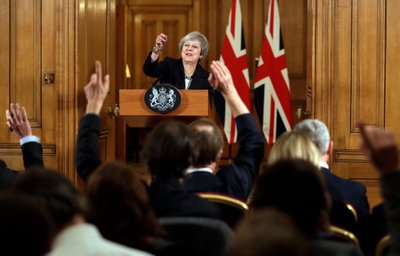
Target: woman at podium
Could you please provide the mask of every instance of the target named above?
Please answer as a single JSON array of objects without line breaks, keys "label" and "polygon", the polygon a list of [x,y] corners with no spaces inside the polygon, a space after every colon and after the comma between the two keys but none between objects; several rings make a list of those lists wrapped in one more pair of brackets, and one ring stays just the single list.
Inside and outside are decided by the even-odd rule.
[{"label": "woman at podium", "polygon": [[173,85],[178,89],[199,89],[212,90],[208,81],[209,72],[207,71],[199,64],[200,60],[206,56],[208,52],[208,40],[204,35],[197,31],[193,31],[181,38],[179,43],[179,47],[181,54],[181,58],[177,59],[168,57],[161,61],[159,61],[159,57],[168,39],[167,35],[161,33],[156,37],[155,44],[152,50],[148,55],[143,66],[143,70],[146,75],[151,77],[158,78],[161,83],[167,83]]}]

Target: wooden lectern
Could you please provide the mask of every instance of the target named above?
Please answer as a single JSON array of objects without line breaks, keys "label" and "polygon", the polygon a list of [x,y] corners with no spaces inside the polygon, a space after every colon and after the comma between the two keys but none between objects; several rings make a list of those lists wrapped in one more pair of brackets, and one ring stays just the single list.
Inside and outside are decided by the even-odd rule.
[{"label": "wooden lectern", "polygon": [[173,118],[178,120],[188,118],[205,117],[209,117],[209,113],[208,90],[180,90],[181,96],[181,103],[176,109],[169,113],[165,114],[161,114],[154,112],[147,107],[144,100],[144,96],[146,91],[145,89],[121,89],[119,92],[120,115],[124,117],[129,127],[151,127],[163,120]]}]

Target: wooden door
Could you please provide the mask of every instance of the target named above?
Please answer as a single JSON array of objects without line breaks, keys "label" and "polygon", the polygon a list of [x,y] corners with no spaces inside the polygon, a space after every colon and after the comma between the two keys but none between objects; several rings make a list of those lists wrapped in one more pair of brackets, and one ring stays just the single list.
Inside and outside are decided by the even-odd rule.
[{"label": "wooden door", "polygon": [[[83,90],[92,73],[95,60],[100,60],[103,65],[104,73],[111,74],[111,89],[101,113],[103,120],[100,142],[101,152],[103,161],[115,159],[115,120],[108,115],[108,106],[113,107],[116,101],[115,96],[116,89],[115,68],[116,34],[115,36],[116,0],[111,0],[0,0],[0,79],[0,91],[2,98],[0,102],[0,157],[12,168],[22,170],[23,166],[19,143],[17,137],[6,128],[5,111],[10,102],[18,102],[26,107],[28,115],[34,134],[40,137],[43,145],[45,165],[66,175],[77,184],[78,180],[75,170],[75,147],[78,121],[85,111],[86,102]],[[53,83],[47,83],[45,77],[53,74],[55,79]]]},{"label": "wooden door", "polygon": [[309,43],[309,66],[313,69],[309,73],[309,79],[312,90],[312,107],[313,117],[318,118],[325,122],[329,127],[334,144],[334,150],[331,160],[331,166],[334,173],[340,176],[361,182],[367,186],[369,201],[372,206],[381,201],[377,174],[360,150],[360,138],[357,123],[361,122],[391,129],[399,136],[399,117],[395,109],[399,107],[398,99],[400,95],[398,88],[399,47],[398,42],[400,35],[396,18],[400,10],[400,3],[395,0],[323,0],[319,1],[309,0],[309,13],[312,18],[309,28],[313,33],[310,38],[314,40]]},{"label": "wooden door", "polygon": [[[23,164],[18,137],[9,131],[6,125],[5,111],[8,107],[10,102],[18,102],[26,108],[34,135],[40,136],[43,146],[45,166],[58,169],[60,165],[63,148],[59,147],[61,140],[58,135],[62,128],[59,124],[58,109],[63,109],[59,105],[57,92],[63,82],[58,77],[56,59],[58,46],[56,30],[58,15],[56,5],[58,1],[48,0],[34,0],[30,1],[16,0],[0,0],[0,89],[1,98],[0,105],[0,156],[12,169],[23,170]],[[55,81],[49,83],[45,81],[45,76],[55,75]]]}]

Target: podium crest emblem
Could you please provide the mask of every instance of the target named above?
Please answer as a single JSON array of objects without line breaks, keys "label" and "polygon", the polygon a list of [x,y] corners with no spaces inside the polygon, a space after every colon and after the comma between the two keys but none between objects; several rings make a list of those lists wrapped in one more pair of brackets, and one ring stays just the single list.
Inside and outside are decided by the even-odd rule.
[{"label": "podium crest emblem", "polygon": [[162,84],[157,84],[150,87],[146,92],[144,97],[145,102],[148,108],[151,110],[161,114],[165,114],[170,112],[176,109],[180,104],[181,100],[181,96],[179,90],[175,87],[169,84],[164,84],[160,83]]}]

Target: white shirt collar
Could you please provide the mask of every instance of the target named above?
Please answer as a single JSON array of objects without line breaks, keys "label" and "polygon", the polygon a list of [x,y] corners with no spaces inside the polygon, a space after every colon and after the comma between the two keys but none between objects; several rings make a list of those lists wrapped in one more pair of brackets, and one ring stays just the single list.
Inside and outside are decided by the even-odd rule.
[{"label": "white shirt collar", "polygon": [[185,173],[186,175],[194,172],[206,172],[213,173],[212,169],[207,167],[202,167],[204,168],[188,168]]},{"label": "white shirt collar", "polygon": [[329,165],[324,161],[320,161],[319,165],[320,163],[320,167],[324,168],[329,169]]}]

